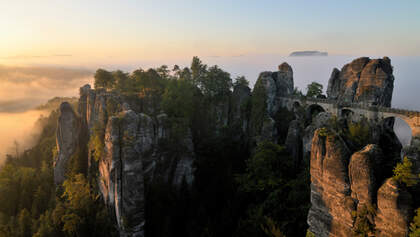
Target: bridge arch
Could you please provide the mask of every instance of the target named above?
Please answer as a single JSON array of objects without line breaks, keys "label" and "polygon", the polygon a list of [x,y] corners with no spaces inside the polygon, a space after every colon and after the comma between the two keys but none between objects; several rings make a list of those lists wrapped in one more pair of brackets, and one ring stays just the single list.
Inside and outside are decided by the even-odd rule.
[{"label": "bridge arch", "polygon": [[354,111],[348,108],[343,108],[345,109],[341,109],[340,114],[340,116],[345,118],[348,119],[352,119],[355,113]]},{"label": "bridge arch", "polygon": [[317,104],[310,104],[307,109],[306,112],[306,116],[310,122],[311,123],[314,117],[315,118],[319,113],[323,112],[327,112],[326,111],[321,105]]},{"label": "bridge arch", "polygon": [[415,133],[415,127],[412,123],[408,117],[398,114],[388,114],[383,117],[383,118],[381,122],[383,126],[393,127],[392,128],[392,129],[398,138],[400,142],[403,146],[410,145],[410,143],[412,139],[416,134]]}]

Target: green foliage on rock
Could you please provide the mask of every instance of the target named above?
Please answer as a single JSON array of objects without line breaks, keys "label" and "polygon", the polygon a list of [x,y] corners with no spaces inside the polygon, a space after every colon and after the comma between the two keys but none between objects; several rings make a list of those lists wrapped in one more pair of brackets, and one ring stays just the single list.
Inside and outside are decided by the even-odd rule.
[{"label": "green foliage on rock", "polygon": [[366,145],[369,141],[370,137],[370,129],[369,124],[366,120],[362,120],[358,122],[351,122],[351,120],[348,124],[348,130],[347,137],[352,143],[355,147],[356,149],[360,149]]},{"label": "green foliage on rock", "polygon": [[92,135],[90,136],[89,145],[88,145],[91,150],[93,150],[93,156],[95,161],[98,162],[104,154],[104,145],[105,147],[104,140],[105,133],[103,126],[98,122],[96,123],[95,123],[92,129]]},{"label": "green foliage on rock", "polygon": [[314,233],[313,233],[308,229],[305,236],[308,237],[316,237]]},{"label": "green foliage on rock", "polygon": [[355,217],[355,222],[353,230],[354,236],[365,237],[371,236],[374,235],[375,230],[374,217],[376,214],[376,209],[373,205],[369,204],[361,206],[358,211],[355,214],[354,219]]},{"label": "green foliage on rock", "polygon": [[97,90],[99,88],[112,89],[115,85],[115,79],[112,74],[112,73],[103,69],[98,69],[95,74],[94,77],[94,86]]},{"label": "green foliage on rock", "polygon": [[417,173],[417,175],[413,173],[412,167],[413,165],[411,161],[406,157],[405,156],[402,162],[403,163],[398,163],[394,169],[393,171],[394,173],[393,179],[400,183],[406,185],[408,188],[417,184],[419,178]]},{"label": "green foliage on rock", "polygon": [[234,87],[239,86],[244,86],[248,87],[249,85],[249,81],[244,77],[246,76],[239,76],[235,78],[235,82],[233,84]]},{"label": "green foliage on rock", "polygon": [[416,215],[415,215],[411,224],[410,225],[410,232],[409,237],[420,237],[420,209],[419,207],[416,211]]}]

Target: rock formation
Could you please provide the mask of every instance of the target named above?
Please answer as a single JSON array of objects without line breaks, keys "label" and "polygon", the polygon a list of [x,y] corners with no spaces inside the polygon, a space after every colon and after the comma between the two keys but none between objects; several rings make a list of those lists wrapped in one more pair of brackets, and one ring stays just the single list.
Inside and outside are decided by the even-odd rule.
[{"label": "rock formation", "polygon": [[[392,124],[380,125],[370,120],[371,144],[356,152],[349,139],[337,131],[329,130],[333,116],[327,112],[296,114],[286,121],[282,112],[283,102],[281,98],[293,94],[293,69],[286,63],[282,63],[276,72],[261,72],[253,91],[244,85],[236,85],[232,93],[208,108],[212,132],[217,135],[225,126],[236,129],[235,142],[242,141],[251,154],[257,143],[266,140],[276,143],[283,139],[288,150],[294,158],[297,170],[301,165],[303,157],[308,157],[310,161],[311,187],[311,206],[307,219],[309,230],[317,236],[353,236],[359,217],[354,216],[364,207],[377,205],[377,215],[373,221],[381,236],[392,236],[385,233],[403,236],[407,231],[408,218],[410,214],[409,196],[391,178],[379,187],[390,174],[395,163],[394,156],[401,148],[392,129]],[[89,165],[92,170],[99,170],[98,182],[103,199],[115,217],[121,236],[145,236],[145,206],[149,199],[146,189],[155,184],[162,184],[176,191],[186,187],[191,188],[194,181],[195,143],[196,133],[187,119],[169,117],[158,108],[148,108],[150,102],[137,101],[119,94],[101,89],[92,89],[87,85],[80,89],[79,112],[80,118],[76,116],[69,104],[63,103],[60,108],[61,113],[58,124],[57,135],[58,154],[54,166],[54,180],[58,185],[64,180],[67,163],[82,143],[80,136],[94,136],[98,130],[103,132],[104,150],[99,158],[94,156],[95,148],[89,146]],[[338,100],[338,105],[345,103],[359,103],[369,105],[391,106],[393,83],[392,67],[388,58],[378,59],[360,58],[344,66],[342,70],[334,69],[329,82],[327,93],[329,98]],[[345,123],[347,118],[334,118]]]},{"label": "rock formation", "polygon": [[410,194],[402,189],[401,188],[396,181],[390,178],[378,189],[377,205],[378,209],[377,214],[375,218],[375,223],[378,237],[404,237],[408,235],[409,228],[408,228],[411,217],[412,209],[411,205],[412,199]]},{"label": "rock formation", "polygon": [[342,139],[337,135],[330,133],[326,134],[322,134],[321,130],[316,130],[312,143],[310,167],[311,181],[311,207],[308,214],[308,218],[309,230],[318,237],[337,236],[351,236],[352,232],[353,222],[352,211],[355,211],[354,202],[350,195],[350,182],[348,176],[348,165],[350,156],[350,152]]},{"label": "rock formation", "polygon": [[[146,194],[145,185],[157,182],[169,184],[177,188],[184,184],[191,186],[194,179],[194,172],[193,163],[195,156],[191,130],[182,120],[170,120],[166,114],[161,114],[151,117],[139,111],[135,111],[130,108],[138,108],[135,101],[127,100],[117,94],[100,89],[93,90],[87,85],[80,89],[79,111],[81,118],[82,128],[87,130],[87,137],[101,129],[104,133],[104,151],[99,160],[95,161],[92,155],[95,151],[90,147],[89,163],[90,167],[97,167],[99,174],[98,180],[103,199],[115,216],[121,236],[144,236]],[[74,117],[65,109],[65,113],[59,123],[65,123],[65,128],[69,128],[68,123]],[[66,149],[64,154],[70,154]]]},{"label": "rock formation", "polygon": [[278,67],[279,71],[273,72],[268,71],[260,73],[259,77],[254,87],[252,94],[251,104],[252,108],[250,117],[251,129],[251,135],[255,143],[264,140],[270,140],[275,142],[278,140],[278,136],[275,118],[277,113],[282,105],[279,97],[290,95],[293,93],[294,86],[293,77],[293,70],[287,63],[283,63]]},{"label": "rock formation", "polygon": [[105,157],[99,161],[100,181],[99,179],[102,194],[108,205],[114,208],[116,218],[120,232],[120,236],[144,236],[144,223],[145,225],[144,211],[145,193],[144,185],[143,164],[139,152],[134,144],[138,139],[139,116],[134,112],[130,110],[124,111],[117,117],[111,117],[108,122],[105,135]]},{"label": "rock formation", "polygon": [[382,59],[370,59],[366,57],[361,57],[344,66],[341,70],[334,68],[328,83],[327,94],[329,99],[336,99],[341,102],[346,103],[361,103],[369,105],[376,105],[390,107],[391,104],[394,80],[393,74],[393,70],[390,59],[387,56]]},{"label": "rock formation", "polygon": [[[349,162],[350,154],[342,138],[329,132],[325,135],[325,131],[317,130],[313,139],[311,155],[311,207],[308,214],[309,230],[317,236],[354,236],[362,217],[367,219],[373,225],[371,235],[376,230],[376,236],[407,236],[409,223],[412,211],[411,200],[411,195],[406,191],[390,177],[379,189],[378,184],[382,183],[378,166],[383,168],[384,157],[380,147],[371,143],[361,150],[353,154]],[[377,206],[376,217],[375,211],[363,212],[367,209],[373,210]]]},{"label": "rock formation", "polygon": [[355,153],[351,157],[349,168],[349,174],[351,189],[351,195],[353,199],[357,201],[357,210],[361,211],[360,210],[363,206],[372,205],[376,199],[377,185],[377,179],[375,176],[375,168],[382,163],[380,159],[384,157],[381,150],[377,145],[370,144],[361,150]]},{"label": "rock formation", "polygon": [[57,147],[57,154],[54,160],[54,182],[57,184],[61,184],[65,180],[66,176],[67,169],[67,165],[71,158],[76,152],[78,148],[78,144],[80,131],[80,123],[79,119],[73,110],[70,104],[64,101],[60,106],[60,115],[58,120],[56,141]]},{"label": "rock formation", "polygon": [[292,157],[294,158],[295,162],[295,166],[296,170],[300,165],[301,160],[302,162],[303,154],[302,133],[302,127],[299,120],[293,120],[289,125],[289,127],[285,143],[285,145],[289,152]]},{"label": "rock formation", "polygon": [[243,134],[247,134],[248,131],[249,119],[250,100],[251,96],[251,90],[248,86],[242,85],[235,85],[231,98],[230,112],[230,116],[229,121],[230,121],[230,125],[235,127],[239,127]]}]

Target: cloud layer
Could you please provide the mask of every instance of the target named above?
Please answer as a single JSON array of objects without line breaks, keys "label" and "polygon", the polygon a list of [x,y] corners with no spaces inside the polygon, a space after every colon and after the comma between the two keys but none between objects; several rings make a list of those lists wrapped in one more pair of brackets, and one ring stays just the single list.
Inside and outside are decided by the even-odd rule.
[{"label": "cloud layer", "polygon": [[22,67],[0,66],[0,164],[7,153],[13,154],[13,148],[15,139],[20,145],[20,149],[22,150],[31,146],[35,130],[35,123],[41,115],[49,115],[44,111],[32,110],[55,96],[66,97],[77,96],[79,87],[87,83],[91,83],[93,74],[90,70],[51,67]]},{"label": "cloud layer", "polygon": [[92,72],[84,69],[77,69],[50,67],[22,67],[0,66],[0,113],[14,113],[23,112],[35,107],[45,102],[49,99],[56,96],[73,96],[77,95],[79,87],[86,83],[92,83]]}]

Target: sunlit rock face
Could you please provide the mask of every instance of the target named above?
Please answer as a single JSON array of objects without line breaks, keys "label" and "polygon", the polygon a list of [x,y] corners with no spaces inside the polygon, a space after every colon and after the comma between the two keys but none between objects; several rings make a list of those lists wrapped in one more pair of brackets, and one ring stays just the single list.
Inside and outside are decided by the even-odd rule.
[{"label": "sunlit rock face", "polygon": [[338,135],[330,134],[322,134],[318,129],[315,133],[312,144],[310,165],[311,183],[311,207],[308,214],[308,220],[309,230],[317,236],[323,237],[332,236],[352,236],[353,219],[352,213],[355,209],[354,201],[351,197],[350,182],[348,176],[348,165],[351,154],[344,142]]},{"label": "sunlit rock face", "polygon": [[[346,142],[339,136],[330,131],[326,134],[319,129],[315,133],[312,144],[310,171],[311,175],[311,207],[308,214],[308,220],[309,230],[317,236],[355,236],[358,226],[366,217],[374,229],[368,233],[373,235],[376,230],[376,236],[407,236],[409,223],[412,211],[412,202],[411,195],[391,178],[383,180],[384,169],[390,169],[385,165],[388,161],[380,146],[371,144],[352,154],[346,146]],[[374,211],[362,214],[367,209]]]},{"label": "sunlit rock face", "polygon": [[391,105],[392,95],[394,84],[393,67],[392,69],[391,61],[387,56],[382,59],[371,59],[367,57],[361,57],[344,66],[341,71],[335,68],[332,73],[328,83],[327,94],[329,99],[336,99],[341,102],[360,103],[370,105],[376,105],[390,107]]},{"label": "sunlit rock face", "polygon": [[302,132],[303,132],[302,137],[303,155],[305,159],[309,159],[312,145],[312,141],[315,131],[320,128],[327,126],[332,116],[330,113],[324,112],[322,112],[318,114],[312,119],[312,123],[307,126]]},{"label": "sunlit rock face", "polygon": [[397,182],[394,179],[390,178],[378,189],[377,204],[378,209],[375,219],[375,223],[378,237],[403,237],[408,236],[409,228],[409,223],[411,218],[412,208],[412,197],[408,192],[403,190]]},{"label": "sunlit rock face", "polygon": [[56,184],[60,184],[66,179],[67,165],[71,158],[75,153],[78,147],[79,136],[80,132],[80,123],[79,119],[73,110],[70,104],[65,102],[60,105],[60,115],[58,120],[56,141],[57,147],[57,155],[54,161],[54,181]]},{"label": "sunlit rock face", "polygon": [[361,150],[355,153],[351,157],[349,168],[349,174],[351,189],[351,195],[354,200],[357,200],[357,210],[360,211],[363,206],[372,205],[376,199],[377,185],[377,178],[375,177],[375,173],[376,167],[380,165],[380,161],[383,157],[382,150],[376,145],[370,144]]}]

